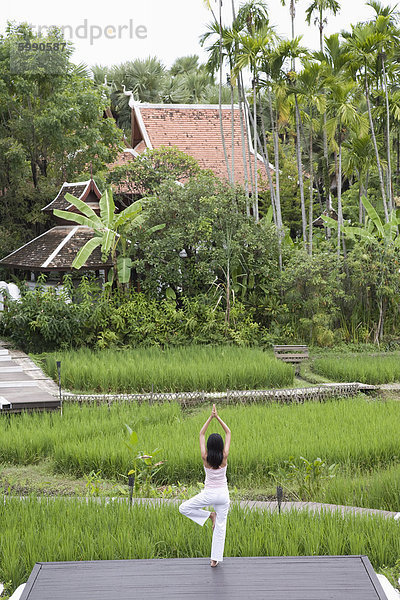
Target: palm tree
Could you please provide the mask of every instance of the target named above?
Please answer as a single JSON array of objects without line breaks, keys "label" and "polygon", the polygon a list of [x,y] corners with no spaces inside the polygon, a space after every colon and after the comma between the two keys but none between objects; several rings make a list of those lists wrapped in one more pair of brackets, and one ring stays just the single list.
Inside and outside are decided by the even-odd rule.
[{"label": "palm tree", "polygon": [[[230,81],[237,81],[240,103],[243,107],[243,112],[246,122],[253,122],[253,137],[256,137],[254,133],[254,123],[256,126],[256,120],[249,109],[249,104],[246,97],[242,70],[237,71],[236,66],[237,59],[242,52],[240,44],[240,35],[249,37],[262,36],[262,32],[269,28],[269,18],[267,6],[263,0],[250,0],[241,6],[233,22],[231,34],[233,42],[233,61],[231,64],[231,70],[234,74]],[[255,203],[253,201],[253,214],[258,213],[258,188],[256,192],[257,165],[256,156],[257,151],[257,146],[254,147],[255,156],[254,157],[255,162],[252,169],[251,160],[250,148],[247,144],[248,158],[248,165],[252,190],[253,199],[256,198]],[[268,157],[263,156],[266,166],[269,180],[271,180]],[[242,141],[242,152],[244,157],[246,152],[243,126]],[[253,74],[253,107],[254,105],[254,90],[255,83],[258,75]],[[257,140],[262,156],[264,154],[257,133]],[[263,53],[267,52],[267,46]],[[271,186],[271,194],[273,190]]]},{"label": "palm tree", "polygon": [[317,63],[305,62],[303,69],[297,77],[296,82],[296,91],[298,98],[305,104],[304,118],[308,122],[309,134],[309,226],[308,249],[309,254],[312,255],[313,232],[313,209],[314,187],[314,177],[313,154],[314,134],[316,123],[314,115],[325,113],[326,98],[324,92],[324,83],[321,65]]},{"label": "palm tree", "polygon": [[306,11],[306,22],[310,25],[313,13],[318,13],[314,21],[314,24],[318,25],[320,36],[320,51],[323,52],[323,30],[327,23],[327,18],[323,16],[325,12],[328,11],[335,15],[339,12],[340,8],[340,3],[336,0],[313,0],[309,6]]},{"label": "palm tree", "polygon": [[[234,177],[229,162],[225,139],[225,134],[223,126],[222,111],[223,70],[224,57],[229,56],[230,46],[230,42],[226,43],[226,30],[222,25],[222,0],[218,0],[219,10],[219,16],[217,20],[214,14],[214,21],[208,26],[208,30],[200,38],[200,42],[203,46],[210,36],[216,35],[218,40],[206,49],[210,55],[207,65],[209,72],[212,73],[219,71],[219,94],[218,101],[220,130],[225,162],[229,181],[232,185],[234,182]],[[210,4],[207,0],[204,3],[211,9]],[[234,145],[232,138],[232,150]],[[233,121],[233,113],[231,117]]]},{"label": "palm tree", "polygon": [[[340,9],[340,3],[336,0],[313,0],[313,1],[306,10],[306,22],[310,25],[311,20],[313,13],[317,13],[314,24],[318,25],[320,36],[320,51],[322,54],[324,50],[323,43],[323,32],[324,28],[327,24],[327,18],[323,15],[327,11],[331,12],[335,16]],[[327,141],[326,126],[327,118],[326,111],[323,112],[323,126],[322,130],[323,138],[324,168],[325,173],[328,174],[329,172],[328,145]],[[327,206],[328,214],[331,209],[330,186],[328,185],[326,189]],[[325,181],[329,181],[328,176]]]},{"label": "palm tree", "polygon": [[349,179],[356,173],[358,180],[359,212],[359,223],[363,225],[365,218],[365,209],[362,201],[362,197],[368,197],[368,185],[369,173],[375,161],[373,157],[374,151],[371,138],[368,134],[361,136],[356,132],[352,132],[348,139],[343,144],[343,153],[342,166],[344,175]]},{"label": "palm tree", "polygon": [[358,132],[360,136],[368,134],[368,123],[366,118],[363,114],[359,112],[359,99],[358,97],[359,89],[356,83],[350,80],[340,80],[331,82],[328,106],[330,117],[327,122],[327,132],[335,150],[335,156],[337,187],[338,217],[338,258],[340,258],[340,251],[343,221],[342,200],[341,196],[342,184],[342,147],[344,139],[350,130]]},{"label": "palm tree", "polygon": [[399,33],[395,26],[399,13],[393,8],[389,7],[385,7],[379,2],[375,0],[371,0],[368,5],[374,8],[376,14],[375,29],[380,38],[378,54],[378,60],[381,66],[382,71],[381,76],[385,97],[386,119],[386,133],[387,175],[387,179],[388,203],[389,211],[393,211],[392,188],[391,155],[390,116],[386,64],[391,64],[393,59],[394,49],[399,43]]},{"label": "palm tree", "polygon": [[351,34],[344,34],[346,41],[346,47],[352,62],[350,64],[362,82],[366,101],[371,135],[373,143],[378,173],[381,193],[386,223],[389,219],[389,214],[382,168],[372,114],[370,95],[370,80],[371,72],[375,78],[375,69],[377,53],[381,39],[375,28],[373,23],[353,25]]},{"label": "palm tree", "polygon": [[[302,157],[301,134],[301,124],[300,111],[296,88],[296,73],[293,69],[287,73],[288,85],[288,92],[294,96],[294,106],[296,133],[296,153],[300,195],[302,220],[302,233],[304,246],[307,246],[307,223],[305,205]],[[300,46],[301,37],[297,37],[290,41],[281,42],[279,50],[283,57],[290,58],[292,67],[295,63],[295,58],[306,58],[307,54],[307,48]]]},{"label": "palm tree", "polygon": [[253,124],[254,178],[253,213],[257,223],[259,219],[258,200],[258,148],[257,115],[257,91],[259,88],[259,69],[262,64],[274,38],[274,33],[272,29],[269,25],[264,25],[263,27],[255,31],[253,35],[239,33],[236,37],[238,45],[238,50],[235,59],[235,65],[233,71],[237,78],[244,68],[249,68],[252,76],[253,113],[252,118]]},{"label": "palm tree", "polygon": [[186,75],[190,73],[195,72],[199,69],[199,55],[188,55],[176,59],[170,69],[170,74],[174,77],[180,75]]},{"label": "palm tree", "polygon": [[144,102],[160,102],[162,98],[162,92],[167,76],[166,69],[156,57],[150,57],[146,59],[137,59],[134,61],[129,61],[111,68],[109,74],[109,82],[112,86],[111,101],[117,112],[117,123],[119,127],[126,130],[130,130],[131,124],[131,110],[129,106],[129,96],[123,93],[124,85],[127,90],[131,90],[135,99]]},{"label": "palm tree", "polygon": [[[322,52],[321,51],[313,53],[313,58],[319,61],[321,65],[326,87],[329,88],[329,81],[337,79],[341,77],[347,78],[348,59],[348,54],[345,50],[344,46],[340,43],[339,34],[334,34],[325,38],[325,46]],[[326,208],[328,214],[330,214],[332,207],[330,184],[330,178],[329,155],[328,150],[326,129],[327,125],[327,116],[325,111],[323,117],[322,129],[323,133],[324,154],[323,169],[323,177],[325,190]],[[327,231],[327,237],[330,238],[330,229],[328,226]]]}]

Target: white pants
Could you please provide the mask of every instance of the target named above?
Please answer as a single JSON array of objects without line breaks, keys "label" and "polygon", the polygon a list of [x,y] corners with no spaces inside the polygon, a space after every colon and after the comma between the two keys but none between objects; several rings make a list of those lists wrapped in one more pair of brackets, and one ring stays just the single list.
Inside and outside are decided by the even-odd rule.
[{"label": "white pants", "polygon": [[204,490],[192,498],[182,503],[179,507],[180,513],[188,517],[202,527],[209,517],[211,512],[202,509],[207,506],[213,506],[216,513],[215,527],[213,532],[211,554],[211,560],[222,562],[223,557],[226,529],[227,516],[230,502],[228,488],[204,488]]}]

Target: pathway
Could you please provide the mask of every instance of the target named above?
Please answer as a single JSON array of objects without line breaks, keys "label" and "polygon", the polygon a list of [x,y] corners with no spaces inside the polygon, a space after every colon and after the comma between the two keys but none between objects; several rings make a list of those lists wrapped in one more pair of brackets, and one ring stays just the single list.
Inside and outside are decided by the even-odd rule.
[{"label": "pathway", "polygon": [[55,383],[44,374],[40,368],[24,353],[20,351],[8,349],[6,343],[0,340],[0,413],[18,412],[28,409],[42,410],[59,408],[60,404],[58,396],[58,389]]}]

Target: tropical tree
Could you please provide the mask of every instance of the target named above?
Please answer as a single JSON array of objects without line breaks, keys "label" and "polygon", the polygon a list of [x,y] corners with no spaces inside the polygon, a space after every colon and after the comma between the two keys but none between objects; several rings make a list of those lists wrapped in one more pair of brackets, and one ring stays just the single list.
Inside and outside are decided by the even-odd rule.
[{"label": "tropical tree", "polygon": [[291,61],[291,70],[287,73],[288,87],[288,93],[292,94],[294,99],[294,112],[296,132],[296,154],[298,174],[301,204],[302,224],[302,234],[304,246],[307,246],[307,222],[305,204],[303,170],[302,155],[301,132],[301,119],[296,84],[297,75],[294,69],[295,58],[307,58],[307,49],[300,45],[301,40],[301,36],[295,38],[290,41],[283,41],[280,45],[280,53]]},{"label": "tropical tree", "polygon": [[[334,34],[325,38],[325,43],[322,53],[321,51],[313,53],[313,58],[318,61],[321,65],[326,88],[329,89],[330,81],[335,81],[340,78],[346,79],[349,77],[348,70],[348,55],[339,39],[339,34]],[[328,215],[332,212],[331,186],[330,177],[330,155],[328,151],[327,136],[327,115],[325,110],[323,115],[322,130],[323,134],[324,156],[322,174],[325,191],[326,211]],[[327,231],[327,237],[330,238],[330,230],[328,226]]]},{"label": "tropical tree", "polygon": [[314,24],[318,25],[320,37],[320,51],[323,52],[323,32],[324,28],[327,24],[327,18],[323,15],[328,11],[335,15],[339,12],[340,8],[340,3],[336,0],[313,0],[306,10],[306,22],[310,25],[313,14],[316,13],[317,15],[314,20]]},{"label": "tropical tree", "polygon": [[162,98],[162,93],[164,85],[168,79],[165,67],[156,57],[149,57],[145,59],[137,59],[133,61],[128,61],[119,65],[114,65],[110,70],[107,76],[108,84],[111,85],[111,101],[116,113],[117,123],[120,128],[129,131],[131,126],[131,110],[129,106],[129,101],[132,93],[135,100],[143,102],[160,102]]},{"label": "tropical tree", "polygon": [[[364,227],[360,227],[347,225],[343,227],[343,234],[348,238],[361,245],[362,255],[362,270],[366,272],[367,293],[374,287],[374,298],[377,308],[378,319],[375,328],[374,342],[378,343],[382,340],[386,313],[390,302],[394,301],[398,305],[399,285],[398,267],[400,255],[400,237],[397,232],[400,224],[400,211],[392,211],[388,222],[383,222],[372,204],[363,196],[362,201],[366,211],[366,218]],[[335,227],[335,221],[327,218],[331,226]],[[357,244],[352,253],[357,257]]]},{"label": "tropical tree", "polygon": [[347,179],[351,180],[356,173],[358,181],[358,216],[359,224],[363,224],[365,217],[365,210],[362,201],[362,196],[368,197],[368,184],[370,171],[375,163],[374,155],[374,151],[371,138],[368,134],[362,136],[355,132],[351,132],[349,138],[343,142],[343,152],[342,163],[343,173]]},{"label": "tropical tree", "polygon": [[388,64],[393,72],[393,66],[397,75],[400,73],[394,57],[394,50],[398,46],[400,39],[398,30],[395,25],[399,15],[395,8],[385,7],[378,1],[373,0],[367,4],[373,8],[376,14],[375,27],[376,33],[379,37],[377,69],[377,74],[382,83],[385,97],[385,120],[386,126],[385,131],[387,163],[387,183],[388,205],[389,212],[393,210],[392,187],[391,156],[391,142],[389,101],[387,77],[387,66]]},{"label": "tropical tree", "polygon": [[344,34],[346,40],[345,45],[351,60],[350,67],[358,77],[361,82],[364,89],[371,135],[373,143],[376,161],[385,218],[387,223],[389,220],[389,212],[381,162],[373,118],[371,105],[370,82],[376,75],[375,70],[377,54],[382,38],[381,34],[377,32],[374,23],[368,23],[354,25],[350,34]]},{"label": "tropical tree", "polygon": [[[90,163],[95,174],[115,159],[121,143],[122,137],[113,119],[103,117],[107,102],[86,71],[71,62],[72,48],[66,43],[65,51],[44,53],[38,65],[38,52],[18,52],[18,45],[39,42],[31,27],[25,24],[9,24],[4,35],[0,35],[0,196],[1,252],[9,253],[17,243],[24,243],[43,232],[47,217],[41,210],[57,192],[63,181],[76,181],[87,169]],[[52,27],[46,35],[40,37],[40,43],[52,45],[65,43],[60,30]]]},{"label": "tropical tree", "polygon": [[308,124],[308,130],[309,171],[309,220],[308,251],[311,256],[312,253],[313,231],[313,213],[314,191],[314,158],[313,153],[314,135],[318,122],[316,116],[325,112],[326,100],[324,92],[324,82],[321,65],[317,63],[305,62],[304,67],[297,77],[295,86],[297,97],[305,106],[303,113],[303,122]]},{"label": "tropical tree", "polygon": [[327,132],[333,146],[335,155],[335,167],[337,186],[338,220],[337,224],[338,244],[338,257],[340,257],[341,236],[343,223],[342,198],[342,147],[344,139],[350,130],[357,133],[361,136],[366,135],[368,130],[368,124],[367,120],[363,114],[359,112],[359,89],[356,83],[348,80],[332,82],[330,88],[330,95],[328,101],[328,112],[330,116],[327,122]]},{"label": "tropical tree", "polygon": [[[324,27],[327,25],[327,17],[323,15],[327,12],[331,12],[334,16],[340,11],[340,3],[336,0],[313,0],[313,1],[306,10],[306,22],[310,25],[313,14],[317,15],[314,20],[314,24],[318,25],[320,37],[320,53],[324,53],[323,34]],[[323,129],[322,127],[323,143],[324,169],[328,181],[329,166],[328,151],[328,147],[326,129],[327,115],[325,110],[323,116]],[[328,213],[331,209],[330,192],[330,186],[326,187],[327,207]]]}]

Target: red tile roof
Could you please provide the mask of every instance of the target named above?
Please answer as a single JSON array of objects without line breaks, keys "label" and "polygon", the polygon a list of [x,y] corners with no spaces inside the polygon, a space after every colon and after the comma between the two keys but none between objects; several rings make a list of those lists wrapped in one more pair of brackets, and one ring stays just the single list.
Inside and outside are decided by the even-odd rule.
[{"label": "red tile roof", "polygon": [[[180,150],[190,155],[198,161],[201,168],[209,169],[222,179],[229,179],[225,161],[220,126],[219,109],[218,105],[202,105],[136,104],[132,110],[132,119],[136,120],[137,129],[141,131],[142,139],[134,148],[134,153],[128,149],[123,152],[123,157],[119,158],[116,164],[122,164],[128,160],[134,159],[135,151],[140,154],[148,148],[159,148],[163,146],[176,146]],[[244,185],[245,180],[244,171],[239,107],[235,105],[233,110],[234,120],[234,182]],[[222,105],[222,118],[225,141],[230,167],[232,162],[231,105]],[[266,169],[263,161],[259,157],[258,168],[262,174],[266,175]],[[246,162],[248,162],[248,140],[247,129],[245,125]],[[252,170],[254,167],[254,154],[252,150],[252,144],[250,139],[250,149],[252,161]]]}]

